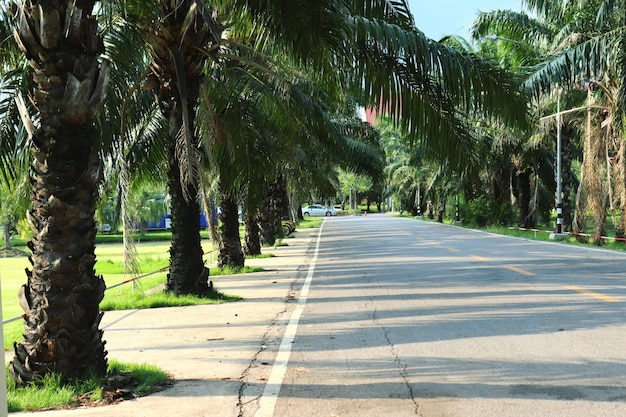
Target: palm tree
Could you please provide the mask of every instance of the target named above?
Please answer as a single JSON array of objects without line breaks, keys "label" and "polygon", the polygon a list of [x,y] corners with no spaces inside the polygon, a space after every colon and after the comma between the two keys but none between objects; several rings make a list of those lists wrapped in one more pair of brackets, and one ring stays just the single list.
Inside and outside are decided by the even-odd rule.
[{"label": "palm tree", "polygon": [[[585,149],[584,157],[588,166],[602,154],[602,161],[607,159],[606,138],[612,139],[617,134],[619,140],[611,140],[616,146],[609,147],[611,156],[619,153],[623,143],[623,128],[621,124],[624,100],[624,83],[626,75],[626,66],[621,52],[626,44],[626,19],[623,13],[623,2],[611,0],[593,0],[582,2],[563,3],[558,15],[565,16],[566,20],[562,21],[559,42],[560,47],[532,74],[527,83],[537,94],[548,91],[557,85],[577,88],[588,85],[596,91],[595,95],[604,101],[598,105],[601,119],[597,120],[603,127],[602,140],[594,140]],[[596,173],[586,172],[583,178],[589,205],[594,210],[598,210],[594,215],[594,236],[604,236],[605,226],[607,193],[610,189],[608,184],[599,185]],[[525,2],[538,11],[555,10],[547,7],[546,2],[536,0]],[[620,200],[620,206],[624,205],[624,181],[616,181],[616,195]],[[626,222],[626,213],[622,210],[618,235],[623,234],[621,229]],[[618,177],[626,170],[618,166]],[[586,123],[587,129],[596,129],[593,124]],[[601,244],[602,239],[595,239],[596,244]],[[609,182],[607,177],[603,182]],[[620,160],[619,164],[626,163]]]},{"label": "palm tree", "polygon": [[202,1],[185,0],[180,2],[158,1],[125,3],[127,14],[146,27],[151,61],[146,86],[155,90],[160,108],[168,125],[169,137],[166,146],[169,166],[167,172],[168,190],[171,197],[172,237],[170,252],[170,271],[168,275],[167,289],[177,294],[188,294],[205,295],[209,293],[208,270],[204,265],[199,227],[200,221],[200,201],[198,180],[199,170],[197,151],[198,145],[195,128],[195,111],[202,81],[205,61],[211,54],[210,49],[220,44],[221,30],[212,18],[212,13]]},{"label": "palm tree", "polygon": [[[474,25],[474,37],[487,36],[490,42],[495,37],[498,47],[507,51],[507,56],[512,59],[511,65],[522,69],[528,78],[526,84],[537,99],[535,103],[542,113],[556,113],[556,96],[560,95],[570,108],[580,106],[583,101],[577,88],[572,88],[585,76],[575,66],[581,69],[586,65],[580,63],[581,51],[571,53],[584,40],[594,32],[591,10],[599,2],[585,2],[584,7],[573,2],[557,2],[528,1],[524,2],[537,17],[532,17],[523,12],[500,11],[481,14]],[[562,143],[562,155],[561,197],[565,230],[569,230],[573,223],[570,198],[572,188],[576,186],[576,179],[571,168],[577,152],[574,140],[578,135],[578,124],[579,115],[570,113],[559,116],[560,126],[556,126],[556,118],[552,118],[550,123],[545,124],[553,137],[553,144],[560,129]],[[551,95],[544,94],[557,85],[566,86],[565,94],[555,93]],[[596,208],[601,209],[602,205],[595,204]],[[573,224],[580,225],[580,221]]]},{"label": "palm tree", "polygon": [[33,82],[31,93],[37,113],[35,121],[26,123],[32,131],[32,208],[28,213],[28,222],[35,235],[30,242],[32,270],[27,271],[28,282],[20,292],[20,302],[25,312],[25,332],[23,342],[16,344],[12,369],[19,384],[39,381],[42,376],[51,372],[60,373],[65,380],[91,374],[104,375],[108,366],[99,324],[102,316],[98,306],[103,297],[105,285],[103,279],[94,273],[96,229],[94,219],[98,183],[101,178],[101,165],[94,145],[95,131],[94,120],[104,102],[110,64],[100,60],[104,47],[93,13],[95,1],[84,1],[79,4],[69,1],[27,1],[14,8],[15,39],[28,61]]}]

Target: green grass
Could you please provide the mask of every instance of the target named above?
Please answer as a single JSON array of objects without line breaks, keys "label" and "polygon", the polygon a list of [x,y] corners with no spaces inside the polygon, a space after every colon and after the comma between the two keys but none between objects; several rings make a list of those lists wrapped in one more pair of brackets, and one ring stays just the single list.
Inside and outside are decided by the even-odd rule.
[{"label": "green grass", "polygon": [[296,230],[300,229],[315,228],[320,226],[324,219],[323,217],[312,217],[308,216],[310,217],[305,217],[304,219],[299,221],[298,225]]},{"label": "green grass", "polygon": [[[50,374],[44,377],[40,384],[32,384],[25,387],[17,387],[15,381],[10,375],[11,370],[7,369],[7,398],[9,412],[45,410],[63,407],[74,406],[84,403],[90,403],[102,401],[105,396],[104,393],[105,381],[94,376],[84,380],[75,380],[63,385],[58,374]],[[132,375],[133,381],[137,386],[133,389],[133,394],[140,395],[150,392],[168,380],[167,374],[156,366],[148,364],[142,364],[124,363],[109,359],[108,376],[128,374]]]},{"label": "green grass", "polygon": [[[96,248],[97,261],[96,273],[103,276],[108,289],[101,304],[103,310],[191,305],[235,301],[239,297],[215,292],[215,299],[184,297],[180,299],[162,294],[158,291],[150,293],[152,289],[162,286],[166,281],[166,271],[159,272],[133,282],[114,287],[117,284],[129,280],[130,276],[124,273],[122,243],[100,243]],[[30,266],[28,258],[24,257],[0,258],[0,279],[2,286],[2,319],[6,320],[20,316],[23,312],[18,303],[17,296],[18,290],[26,281],[25,269]],[[136,243],[140,274],[147,274],[168,266],[169,259],[170,236],[159,232],[150,232],[160,236],[160,240],[150,240]],[[4,349],[12,349],[13,343],[21,341],[23,332],[23,323],[21,319],[4,325]],[[263,271],[262,269],[248,266],[239,271],[228,268],[222,270],[216,267],[210,267],[210,276]],[[216,253],[211,242],[205,239],[202,243],[206,261],[209,265],[216,260]],[[102,235],[110,239],[109,235]],[[121,236],[117,239],[121,242]]]},{"label": "green grass", "polygon": [[209,280],[211,276],[230,275],[245,273],[261,272],[265,270],[259,267],[255,267],[245,266],[242,268],[234,268],[227,266],[223,268],[214,267],[210,268]]},{"label": "green grass", "polygon": [[157,291],[148,295],[138,291],[124,296],[106,296],[102,303],[101,301],[100,308],[103,311],[131,309],[138,309],[181,306],[214,304],[241,300],[241,297],[226,294],[216,291],[206,297],[200,297],[192,295],[175,295],[161,291]]},{"label": "green grass", "polygon": [[[185,297],[179,300],[164,295],[157,291],[151,292],[153,288],[158,288],[166,282],[166,272],[162,271],[130,283],[117,286],[131,277],[124,273],[122,235],[118,234],[97,234],[96,254],[97,258],[96,273],[102,275],[108,288],[101,304],[103,310],[206,304],[210,302],[227,302],[237,300],[236,296],[215,292],[215,301],[204,298],[192,299]],[[26,283],[25,269],[30,267],[27,256],[8,258],[0,258],[0,278],[2,293],[2,319],[6,320],[21,316],[23,312],[18,303],[17,294],[21,286]],[[171,233],[164,231],[150,231],[136,245],[140,275],[154,272],[166,267],[169,263],[169,253]],[[12,349],[13,343],[22,340],[23,326],[21,319],[4,325],[4,349]],[[205,262],[209,265],[214,264],[217,258],[217,252],[211,241],[207,239],[209,232],[201,231]],[[220,269],[216,267],[210,267],[210,276],[215,276],[254,272],[261,272],[262,268],[247,266],[239,270],[228,268]],[[321,218],[306,218],[299,223],[298,228],[311,228],[318,227],[324,219]],[[13,248],[29,252],[24,246],[25,242],[17,237],[12,240]],[[263,254],[255,258],[273,257],[275,254]],[[139,234],[134,237],[139,240]]]},{"label": "green grass", "polygon": [[257,259],[272,258],[276,256],[275,254],[269,253],[269,254],[251,255],[246,255],[246,259]]},{"label": "green grass", "polygon": [[123,363],[115,360],[109,360],[108,362],[109,374],[114,374],[112,375],[127,373],[131,373],[133,377],[137,379],[138,384],[136,388],[133,390],[134,394],[139,395],[152,391],[154,387],[162,384],[169,379],[165,371],[152,364]]},{"label": "green grass", "polygon": [[[524,238],[529,240],[546,241],[551,241],[550,236],[552,232],[551,230],[545,231],[540,231],[543,229],[527,230],[522,230],[517,228],[505,227],[490,227],[485,230],[490,232],[502,235]],[[569,244],[580,246],[591,246],[598,247],[593,244],[593,239],[589,238],[587,243],[581,242],[573,236],[569,236],[565,238],[559,239],[559,242]],[[603,247],[608,249],[626,251],[626,246],[624,242],[619,242],[612,239],[605,239]],[[609,233],[607,237],[614,237],[615,231]]]}]

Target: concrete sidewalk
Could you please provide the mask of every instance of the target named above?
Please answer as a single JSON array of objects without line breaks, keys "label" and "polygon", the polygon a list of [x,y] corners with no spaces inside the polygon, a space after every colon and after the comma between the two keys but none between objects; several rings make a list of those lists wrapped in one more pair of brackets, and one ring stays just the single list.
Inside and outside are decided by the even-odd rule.
[{"label": "concrete sidewalk", "polygon": [[244,389],[249,392],[251,383],[260,392],[271,370],[272,352],[282,336],[285,315],[291,308],[290,301],[296,298],[307,271],[311,246],[317,229],[303,229],[295,232],[295,238],[284,239],[285,246],[264,249],[264,253],[273,253],[276,257],[248,260],[246,265],[264,267],[264,272],[212,278],[219,291],[243,297],[243,301],[213,305],[105,312],[102,324],[109,358],[121,361],[154,364],[172,375],[175,381],[174,385],[161,392],[113,405],[31,413],[23,412],[9,414],[14,417],[29,416],[55,417],[64,416],[102,416],[133,417],[168,416],[194,417],[200,416],[239,417],[256,408],[254,404],[240,404]]}]

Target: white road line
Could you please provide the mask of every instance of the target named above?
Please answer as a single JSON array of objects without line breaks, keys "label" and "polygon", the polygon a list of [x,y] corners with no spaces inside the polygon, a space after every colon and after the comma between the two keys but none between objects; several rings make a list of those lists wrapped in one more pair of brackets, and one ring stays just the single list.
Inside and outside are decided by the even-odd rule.
[{"label": "white road line", "polygon": [[318,234],[314,254],[309,267],[308,273],[298,299],[298,305],[292,314],[288,323],[271,372],[259,401],[259,407],[255,414],[255,417],[272,417],[274,412],[277,401],[287,368],[293,343],[296,335],[300,319],[306,303],[318,255],[322,231],[325,222],[322,222]]}]

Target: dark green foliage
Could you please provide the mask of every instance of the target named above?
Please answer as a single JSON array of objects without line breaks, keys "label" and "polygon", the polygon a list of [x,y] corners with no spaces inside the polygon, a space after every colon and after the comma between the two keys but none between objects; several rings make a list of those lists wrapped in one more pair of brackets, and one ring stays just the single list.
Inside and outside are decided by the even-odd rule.
[{"label": "dark green foliage", "polygon": [[509,225],[514,223],[515,216],[513,208],[511,204],[507,202],[500,202],[485,195],[482,195],[472,200],[460,208],[461,217],[464,223],[482,227],[494,225]]}]

